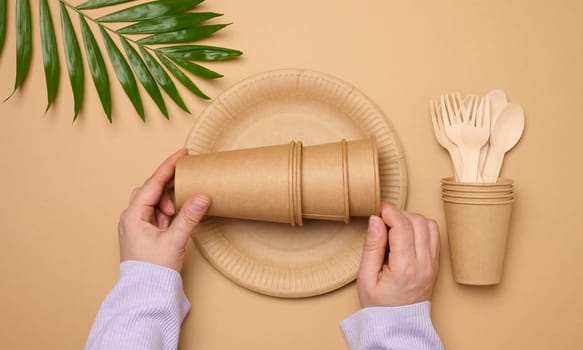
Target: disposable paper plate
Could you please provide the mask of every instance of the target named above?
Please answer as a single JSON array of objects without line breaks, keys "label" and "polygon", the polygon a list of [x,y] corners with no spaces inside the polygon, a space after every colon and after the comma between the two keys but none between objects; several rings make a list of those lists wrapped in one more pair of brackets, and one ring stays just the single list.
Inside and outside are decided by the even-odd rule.
[{"label": "disposable paper plate", "polygon": [[[382,199],[403,209],[407,191],[406,165],[400,143],[393,129],[379,108],[369,99],[350,84],[328,75],[312,71],[290,69],[266,72],[241,81],[216,98],[201,114],[187,137],[186,146],[191,154],[197,154],[279,144],[299,139],[307,146],[346,139],[352,140],[374,135],[377,140],[381,194]],[[367,224],[366,218],[352,219],[349,224],[335,222],[304,220],[304,225],[300,227],[283,224],[216,218],[206,218],[192,236],[201,252],[214,267],[235,283],[257,292],[272,296],[293,298],[319,295],[339,288],[354,280],[358,270]],[[233,171],[237,170],[237,164],[233,164]]]}]

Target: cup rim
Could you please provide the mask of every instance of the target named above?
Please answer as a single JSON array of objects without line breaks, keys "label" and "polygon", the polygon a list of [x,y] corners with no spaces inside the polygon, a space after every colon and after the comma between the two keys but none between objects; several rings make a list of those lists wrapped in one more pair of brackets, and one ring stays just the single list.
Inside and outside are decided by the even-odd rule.
[{"label": "cup rim", "polygon": [[514,196],[510,196],[498,198],[491,198],[463,197],[456,197],[452,196],[442,195],[442,197],[441,198],[446,200],[453,201],[471,201],[489,203],[493,203],[505,201],[509,200],[514,199]]},{"label": "cup rim", "polygon": [[442,196],[442,201],[445,203],[461,205],[483,205],[487,206],[492,205],[505,205],[513,203],[515,200],[514,196],[510,200],[494,201],[489,201],[471,200],[451,199],[443,198]]},{"label": "cup rim", "polygon": [[515,196],[514,195],[514,192],[503,193],[489,192],[474,193],[470,192],[458,192],[456,193],[452,191],[442,190],[442,196],[447,197],[465,199],[503,199]]},{"label": "cup rim", "polygon": [[498,187],[513,186],[514,180],[507,178],[501,178],[503,177],[498,178],[496,183],[481,183],[461,182],[455,181],[455,177],[447,177],[441,179],[442,184],[453,185],[459,185],[465,187],[476,187],[480,188],[485,187]]},{"label": "cup rim", "polygon": [[455,192],[461,192],[468,193],[466,192],[475,193],[504,193],[513,192],[513,186],[497,187],[469,187],[442,184],[440,189]]}]

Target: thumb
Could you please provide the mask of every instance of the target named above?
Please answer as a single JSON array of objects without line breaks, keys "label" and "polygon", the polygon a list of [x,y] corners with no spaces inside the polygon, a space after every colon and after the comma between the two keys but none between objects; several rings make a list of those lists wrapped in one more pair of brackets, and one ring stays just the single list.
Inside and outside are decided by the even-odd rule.
[{"label": "thumb", "polygon": [[383,269],[385,255],[387,246],[387,229],[383,221],[379,217],[372,215],[369,220],[369,225],[363,248],[361,263],[358,275],[361,284],[371,287],[375,286],[378,281],[379,273]]},{"label": "thumb", "polygon": [[207,195],[199,194],[186,201],[168,229],[174,234],[186,241],[194,229],[202,219],[210,204],[210,199]]}]

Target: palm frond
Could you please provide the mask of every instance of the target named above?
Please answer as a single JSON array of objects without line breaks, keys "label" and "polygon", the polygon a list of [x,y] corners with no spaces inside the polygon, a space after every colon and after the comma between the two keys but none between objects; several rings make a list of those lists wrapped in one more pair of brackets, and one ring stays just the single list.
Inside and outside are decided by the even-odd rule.
[{"label": "palm frond", "polygon": [[195,63],[178,57],[170,56],[170,58],[173,62],[177,64],[189,72],[200,77],[208,79],[214,79],[223,77],[219,73],[215,72]]},{"label": "palm frond", "polygon": [[122,28],[117,31],[120,34],[153,34],[170,32],[194,26],[200,23],[222,15],[222,14],[207,12],[193,13],[190,12],[181,14],[165,16],[139,22]]},{"label": "palm frond", "polygon": [[100,30],[110,59],[116,75],[120,83],[141,119],[145,121],[145,117],[142,102],[134,75],[132,73],[129,65],[119,49],[105,29],[101,26]]},{"label": "palm frond", "polygon": [[81,10],[94,9],[110,6],[124,3],[129,2],[134,0],[90,0],[77,6],[77,9]]},{"label": "palm frond", "polygon": [[47,105],[46,110],[49,109],[56,95],[59,81],[59,76],[60,70],[55,31],[51,13],[48,4],[48,0],[41,0],[39,3],[40,9],[41,41],[47,93]]},{"label": "palm frond", "polygon": [[173,46],[156,49],[159,51],[167,55],[187,60],[204,61],[210,61],[225,60],[237,57],[243,54],[238,50],[229,49],[218,47],[202,45],[182,45],[180,46]]},{"label": "palm frond", "polygon": [[0,52],[1,54],[3,48],[5,39],[7,26],[6,27],[7,19],[7,0],[0,0]]},{"label": "palm frond", "polygon": [[158,106],[163,115],[168,119],[168,114],[167,109],[157,84],[152,75],[135,49],[124,37],[121,41],[127,56],[139,80],[145,89]]},{"label": "palm frond", "polygon": [[111,112],[111,95],[109,86],[109,78],[105,64],[105,62],[100,50],[96,39],[87,22],[83,16],[79,16],[85,49],[88,63],[95,87],[98,93],[99,98],[107,118],[110,122],[112,121]]},{"label": "palm frond", "polygon": [[[221,30],[231,24],[206,24],[206,22],[223,15],[215,12],[190,12],[204,0],[155,0],[119,9],[119,5],[129,3],[133,0],[89,0],[77,6],[71,5],[68,1],[59,0],[62,41],[69,78],[74,98],[74,121],[78,116],[83,105],[84,85],[84,60],[87,65],[106,117],[112,123],[112,103],[109,78],[106,63],[110,64],[121,86],[141,119],[145,121],[144,107],[138,86],[137,80],[157,106],[164,117],[169,118],[167,107],[162,92],[185,111],[189,111],[172,78],[177,80],[195,95],[203,99],[210,99],[198,87],[186,73],[205,79],[217,79],[223,75],[194,62],[222,61],[243,55],[241,51],[222,47],[191,44]],[[47,93],[47,109],[53,104],[59,86],[59,59],[57,38],[51,11],[48,0],[39,0],[40,33]],[[17,59],[14,92],[22,86],[30,67],[32,52],[32,20],[29,0],[16,0],[16,51]],[[0,0],[0,54],[3,47],[6,32],[7,0]],[[111,8],[112,12],[97,18],[91,16],[91,10]],[[76,32],[70,13],[77,13],[80,33]],[[95,31],[99,31],[106,55],[102,54]],[[118,29],[109,26],[114,23]]]},{"label": "palm frond", "polygon": [[109,23],[114,22],[134,22],[147,20],[163,16],[181,13],[190,10],[203,1],[201,0],[160,0],[138,5],[104,16],[98,18],[97,21]]},{"label": "palm frond", "polygon": [[[158,83],[171,98],[175,101],[178,106],[188,113],[190,113],[182,98],[178,92],[172,80],[166,72],[160,65],[152,55],[142,47],[140,47],[140,51],[144,58],[147,65]],[[201,98],[209,98],[205,96]]]},{"label": "palm frond", "polygon": [[201,91],[178,67],[168,60],[168,59],[158,52],[155,52],[162,63],[179,81],[193,93],[198,96],[204,99],[211,99]]},{"label": "palm frond", "polygon": [[16,75],[13,94],[20,86],[28,73],[30,66],[32,54],[32,32],[31,13],[29,0],[17,0],[16,7],[17,32],[16,35]]},{"label": "palm frond", "polygon": [[74,97],[74,115],[73,120],[76,120],[80,111],[83,102],[84,84],[84,73],[81,52],[78,40],[70,17],[63,1],[60,4],[61,21],[62,33],[66,59],[71,86]]},{"label": "palm frond", "polygon": [[137,42],[143,45],[160,44],[179,43],[190,42],[205,38],[229,25],[230,24],[218,24],[214,25],[209,25],[192,27],[171,32],[164,32],[140,39]]}]

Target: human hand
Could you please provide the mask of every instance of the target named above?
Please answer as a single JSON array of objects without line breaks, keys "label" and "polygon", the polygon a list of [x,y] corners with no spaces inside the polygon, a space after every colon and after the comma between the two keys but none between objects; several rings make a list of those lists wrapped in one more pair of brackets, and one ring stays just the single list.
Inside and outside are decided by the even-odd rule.
[{"label": "human hand", "polygon": [[357,282],[358,293],[360,301],[362,307],[383,306],[399,306],[413,304],[430,299],[438,269],[440,242],[438,226],[436,222],[421,215],[403,211],[383,202],[382,209],[382,219],[376,216],[370,216],[368,231],[364,245],[362,259]]},{"label": "human hand", "polygon": [[150,178],[146,180],[142,187],[137,188],[133,191],[128,208],[121,215],[118,226],[120,245],[121,260],[135,260],[147,262],[171,268],[180,272],[184,259],[186,246],[191,233],[204,215],[210,203],[210,198],[202,194],[197,195],[186,201],[172,222],[176,210],[168,192],[173,184],[173,178],[177,159],[187,154],[186,150],[182,149],[165,160]]}]

